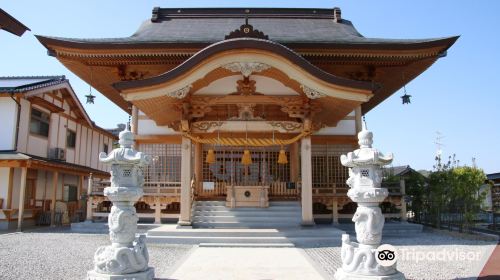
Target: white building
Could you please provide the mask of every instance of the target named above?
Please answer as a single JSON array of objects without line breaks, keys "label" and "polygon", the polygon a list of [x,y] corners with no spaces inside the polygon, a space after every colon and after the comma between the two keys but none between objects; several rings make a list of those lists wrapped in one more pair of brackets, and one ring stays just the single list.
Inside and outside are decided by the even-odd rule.
[{"label": "white building", "polygon": [[86,182],[90,173],[97,178],[109,178],[108,168],[98,162],[98,153],[111,150],[116,137],[93,123],[79,101],[67,79],[63,76],[49,76],[45,77],[0,77],[0,118],[2,122],[0,130],[0,230],[15,226],[16,220],[20,230],[23,220],[33,222],[37,215],[51,211],[51,222],[54,223],[56,201],[59,208],[67,210],[70,217],[77,213],[81,206],[79,201],[87,186]]}]

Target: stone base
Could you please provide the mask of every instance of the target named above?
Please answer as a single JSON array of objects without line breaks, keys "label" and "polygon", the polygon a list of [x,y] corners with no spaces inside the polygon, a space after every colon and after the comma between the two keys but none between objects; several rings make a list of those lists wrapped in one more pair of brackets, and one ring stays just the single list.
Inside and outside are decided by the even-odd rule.
[{"label": "stone base", "polygon": [[336,272],[334,276],[334,280],[404,280],[406,279],[403,273],[399,272],[396,273],[396,274],[380,276],[374,275],[373,276],[367,275],[362,275],[344,272],[342,268],[339,268]]},{"label": "stone base", "polygon": [[303,227],[314,227],[316,225],[314,221],[303,221],[299,224]]},{"label": "stone base", "polygon": [[149,267],[146,271],[128,274],[118,275],[108,274],[104,274],[93,271],[89,271],[87,274],[87,280],[153,280],[154,278],[154,268],[150,267]]}]

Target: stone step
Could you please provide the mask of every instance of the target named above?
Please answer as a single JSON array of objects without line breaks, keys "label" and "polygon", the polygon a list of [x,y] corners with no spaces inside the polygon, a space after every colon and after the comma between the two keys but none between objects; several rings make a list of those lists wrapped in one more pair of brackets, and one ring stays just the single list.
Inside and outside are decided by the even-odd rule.
[{"label": "stone step", "polygon": [[[390,222],[385,222],[383,230],[383,236],[393,236],[408,234],[420,233],[423,229],[423,225],[410,223]],[[351,224],[338,224],[337,227],[342,230],[350,234],[354,235],[355,231],[354,224],[350,223]]]},{"label": "stone step", "polygon": [[341,236],[344,232],[332,227],[322,227],[304,228],[300,227],[290,228],[288,230],[270,229],[204,229],[200,228],[196,229],[179,229],[166,226],[163,226],[158,228],[148,231],[148,237],[171,237],[182,236],[205,237],[281,237],[292,238],[305,237],[312,238],[317,237],[322,238],[337,237]]},{"label": "stone step", "polygon": [[254,228],[258,229],[275,228],[289,228],[296,227],[300,222],[267,222],[261,221],[259,222],[199,222],[193,223],[193,227],[198,228],[239,228],[250,229]]},{"label": "stone step", "polygon": [[300,207],[292,206],[272,206],[267,208],[247,207],[229,208],[225,206],[221,206],[217,205],[213,206],[198,206],[194,205],[192,209],[195,211],[221,211],[244,212],[246,211],[265,212],[283,211],[288,212],[286,211],[294,212],[298,212],[302,211]]},{"label": "stone step", "polygon": [[199,247],[218,248],[234,248],[238,247],[251,248],[292,248],[296,246],[292,243],[201,243],[200,242]]},{"label": "stone step", "polygon": [[198,223],[202,222],[206,223],[215,222],[252,222],[273,223],[275,222],[278,223],[288,222],[293,223],[300,223],[301,221],[300,217],[295,215],[289,216],[285,216],[277,217],[267,215],[269,216],[237,216],[239,217],[231,216],[194,216],[192,220],[193,223]]},{"label": "stone step", "polygon": [[[194,205],[201,206],[224,206],[226,205],[226,201],[196,201],[195,200]],[[296,206],[300,207],[300,202],[296,201],[270,201],[269,204],[271,206]]]},{"label": "stone step", "polygon": [[225,210],[207,211],[197,210],[192,212],[194,217],[207,217],[222,216],[229,217],[227,216],[236,217],[293,217],[301,217],[301,211],[273,211],[272,213],[268,211],[229,211]]},{"label": "stone step", "polygon": [[340,235],[328,237],[216,237],[177,236],[151,236],[147,235],[147,242],[150,243],[180,244],[190,244],[213,243],[221,243],[244,244],[285,244],[289,243],[296,244],[300,244],[323,243],[328,242],[334,244],[338,244],[342,241]]}]

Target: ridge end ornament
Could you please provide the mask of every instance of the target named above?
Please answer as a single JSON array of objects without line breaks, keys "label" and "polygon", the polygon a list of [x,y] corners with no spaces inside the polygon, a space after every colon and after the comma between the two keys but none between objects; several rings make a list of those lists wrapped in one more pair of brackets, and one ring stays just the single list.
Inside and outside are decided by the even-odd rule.
[{"label": "ridge end ornament", "polygon": [[306,96],[310,99],[316,99],[320,98],[325,97],[328,95],[326,94],[321,92],[304,85],[302,85],[300,86]]},{"label": "ridge end ornament", "polygon": [[245,24],[241,25],[240,28],[233,31],[226,35],[224,39],[226,40],[230,39],[241,38],[253,38],[260,39],[269,40],[269,37],[259,30],[254,28],[251,24],[248,23],[248,16],[246,16],[245,19]]}]

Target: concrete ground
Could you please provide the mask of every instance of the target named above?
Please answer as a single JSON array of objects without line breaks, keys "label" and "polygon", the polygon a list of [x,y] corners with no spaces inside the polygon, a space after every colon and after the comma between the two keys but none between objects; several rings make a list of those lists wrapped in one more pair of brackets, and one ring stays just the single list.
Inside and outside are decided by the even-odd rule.
[{"label": "concrete ground", "polygon": [[[206,248],[189,245],[178,245],[155,243],[148,244],[150,255],[150,265],[155,267],[157,279],[330,279],[340,264],[340,240],[336,242],[322,242],[302,244],[297,243],[295,248]],[[92,268],[93,255],[98,246],[109,244],[108,234],[87,234],[75,233],[67,228],[47,228],[34,231],[20,233],[0,234],[0,279],[85,279],[86,272]],[[404,273],[408,279],[476,279],[496,246],[496,241],[481,240],[476,236],[465,236],[433,231],[403,236],[388,236],[382,241],[397,247],[405,255],[399,256],[398,269]]]},{"label": "concrete ground", "polygon": [[197,248],[175,271],[171,276],[172,279],[246,279],[294,279],[301,280],[305,279],[316,280],[324,279],[323,274],[310,263],[308,258],[298,248]]}]

